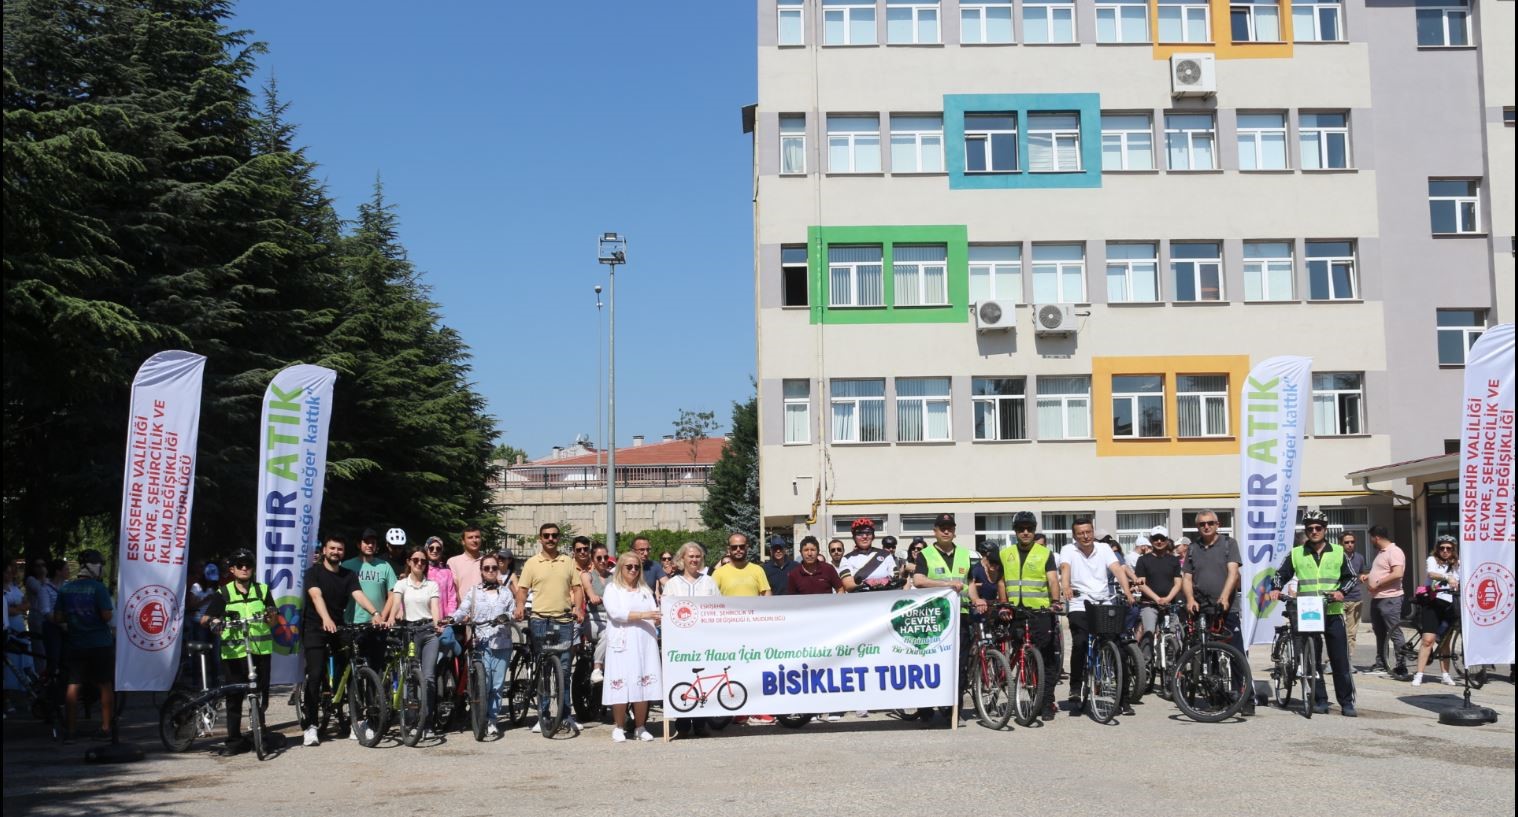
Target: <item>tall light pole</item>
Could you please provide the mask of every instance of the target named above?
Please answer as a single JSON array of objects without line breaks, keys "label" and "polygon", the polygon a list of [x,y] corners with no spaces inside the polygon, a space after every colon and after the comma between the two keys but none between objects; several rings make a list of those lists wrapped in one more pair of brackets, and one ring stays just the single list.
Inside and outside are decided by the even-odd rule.
[{"label": "tall light pole", "polygon": [[610,266],[608,308],[608,376],[607,423],[608,427],[607,502],[607,548],[614,557],[618,552],[616,542],[616,509],[615,374],[615,273],[617,266],[626,262],[626,239],[617,233],[605,232],[598,239],[598,262]]},{"label": "tall light pole", "polygon": [[602,437],[602,441],[598,447],[596,464],[599,471],[602,464],[602,451],[605,447],[605,431],[603,423],[603,387],[601,379],[603,357],[602,346],[602,335],[601,312],[604,305],[601,298],[602,289],[601,285],[595,285],[594,289],[596,300],[598,334],[597,339],[597,368],[596,373],[597,391],[597,436]]}]

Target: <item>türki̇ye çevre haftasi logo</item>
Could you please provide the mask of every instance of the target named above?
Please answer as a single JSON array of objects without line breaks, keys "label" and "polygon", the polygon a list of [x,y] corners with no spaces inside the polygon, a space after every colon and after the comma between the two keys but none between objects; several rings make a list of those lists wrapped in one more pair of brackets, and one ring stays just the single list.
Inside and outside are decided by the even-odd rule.
[{"label": "t\u00fcrki\u0307ye \u00e7evre haftasi logo", "polygon": [[924,600],[900,599],[893,604],[891,623],[894,630],[908,645],[920,651],[928,649],[938,643],[948,630],[952,616],[950,600],[943,595]]}]

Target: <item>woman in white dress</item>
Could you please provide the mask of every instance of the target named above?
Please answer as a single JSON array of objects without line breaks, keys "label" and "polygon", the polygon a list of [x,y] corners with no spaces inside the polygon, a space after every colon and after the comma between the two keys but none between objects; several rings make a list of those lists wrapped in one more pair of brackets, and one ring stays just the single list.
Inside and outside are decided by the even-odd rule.
[{"label": "woman in white dress", "polygon": [[603,687],[603,704],[610,705],[613,711],[613,742],[624,742],[627,738],[622,726],[626,723],[627,704],[632,704],[637,740],[653,742],[654,736],[645,729],[650,700],[659,700],[662,694],[661,663],[656,627],[662,618],[651,591],[642,580],[641,556],[629,550],[618,558],[616,570],[603,596],[609,626],[603,638],[608,639]]}]

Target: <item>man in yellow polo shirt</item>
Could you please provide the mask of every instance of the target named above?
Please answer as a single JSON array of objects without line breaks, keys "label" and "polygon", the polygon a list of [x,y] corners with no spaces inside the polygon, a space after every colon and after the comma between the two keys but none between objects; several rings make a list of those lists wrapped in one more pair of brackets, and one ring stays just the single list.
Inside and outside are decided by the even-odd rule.
[{"label": "man in yellow polo shirt", "polygon": [[[553,523],[544,523],[539,531],[540,551],[526,560],[515,589],[516,605],[515,618],[520,621],[524,617],[528,591],[533,593],[533,605],[529,628],[534,648],[558,650],[565,658],[560,663],[561,712],[570,713],[570,696],[568,651],[572,643],[575,622],[581,621],[583,616],[582,588],[577,569],[572,559],[558,550],[560,535],[559,527]],[[571,714],[566,714],[563,724],[577,735],[581,728]],[[549,703],[545,697],[539,701],[539,713],[548,712]],[[542,714],[532,729],[532,733],[542,733]]]},{"label": "man in yellow polo shirt", "polygon": [[[720,595],[740,597],[770,596],[772,591],[765,572],[761,566],[749,562],[749,542],[746,534],[734,533],[728,537],[728,552],[731,562],[716,569],[712,575]],[[772,715],[756,715],[736,720],[743,722],[767,725],[776,722]]]}]

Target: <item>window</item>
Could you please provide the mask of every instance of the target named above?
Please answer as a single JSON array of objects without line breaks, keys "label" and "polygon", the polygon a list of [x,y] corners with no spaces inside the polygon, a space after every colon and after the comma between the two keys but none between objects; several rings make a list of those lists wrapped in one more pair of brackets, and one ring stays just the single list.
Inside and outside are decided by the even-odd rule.
[{"label": "window", "polygon": [[897,442],[941,442],[950,440],[950,377],[930,377],[926,378],[896,378],[896,405],[898,425]]},{"label": "window", "polygon": [[1229,435],[1228,420],[1229,381],[1227,375],[1177,375],[1177,407],[1179,436],[1183,438],[1212,437],[1223,437]]},{"label": "window", "polygon": [[1147,0],[1107,0],[1096,5],[1097,41],[1101,43],[1150,43],[1148,26],[1149,20]]},{"label": "window", "polygon": [[936,44],[940,42],[939,29],[939,6],[937,1],[925,2],[921,0],[887,0],[887,43],[892,44]]},{"label": "window", "polygon": [[785,379],[783,382],[784,444],[804,444],[810,441],[810,381],[803,379]]},{"label": "window", "polygon": [[961,28],[961,44],[1004,44],[1013,42],[1012,7],[1011,0],[983,0],[979,2],[960,2]]},{"label": "window", "polygon": [[1041,515],[1041,524],[1050,548],[1057,552],[1065,545],[1073,542],[1071,531],[1075,519],[1083,517],[1094,518],[1094,511],[1074,511],[1072,512],[1046,512]]},{"label": "window", "polygon": [[1358,297],[1356,283],[1354,249],[1353,243],[1348,241],[1306,241],[1306,248],[1310,300],[1353,300]]},{"label": "window", "polygon": [[1289,242],[1250,241],[1244,243],[1244,277],[1246,301],[1288,301],[1293,299],[1293,277],[1294,269],[1292,248]]},{"label": "window", "polygon": [[1481,230],[1478,200],[1479,182],[1475,180],[1451,179],[1430,179],[1428,184],[1432,233],[1437,234],[1479,234]]},{"label": "window", "polygon": [[1133,565],[1133,552],[1138,544],[1149,542],[1149,531],[1158,526],[1169,527],[1169,512],[1162,510],[1153,511],[1116,511],[1117,531],[1116,536],[1128,557],[1128,565]]},{"label": "window", "polygon": [[886,440],[885,427],[885,381],[881,379],[864,379],[860,380],[831,380],[832,439],[836,443],[882,442]]},{"label": "window", "polygon": [[1152,243],[1135,243],[1131,244],[1108,244],[1106,248],[1106,270],[1108,301],[1112,303],[1155,302],[1159,300],[1157,276],[1157,245]]},{"label": "window", "polygon": [[848,514],[833,517],[833,527],[834,535],[844,540],[846,549],[852,549],[852,523],[861,517],[872,520],[877,537],[883,537],[887,532],[887,516],[883,514]]},{"label": "window", "polygon": [[1017,168],[1017,139],[1015,115],[1010,113],[974,113],[965,115],[965,135],[966,173],[996,173],[1015,172]]},{"label": "window", "polygon": [[829,173],[878,173],[881,169],[879,120],[877,116],[841,116],[829,115],[827,121],[829,152]]},{"label": "window", "polygon": [[1024,43],[1029,44],[1075,43],[1074,8],[1073,0],[1041,0],[1036,3],[1024,2],[1023,10]]},{"label": "window", "polygon": [[1090,376],[1042,376],[1037,378],[1037,430],[1039,440],[1090,439]]},{"label": "window", "polygon": [[941,116],[914,116],[893,114],[890,119],[891,135],[891,172],[896,173],[937,173],[944,171],[943,150],[943,125]]},{"label": "window", "polygon": [[1485,310],[1437,310],[1437,319],[1438,363],[1442,366],[1465,366],[1467,352],[1484,331],[1486,320]]},{"label": "window", "polygon": [[878,245],[868,246],[829,246],[829,307],[876,307],[884,305],[882,266],[882,248]]},{"label": "window", "polygon": [[1103,170],[1154,170],[1152,121],[1150,114],[1103,114],[1101,118]]},{"label": "window", "polygon": [[1279,0],[1231,0],[1230,13],[1232,40],[1236,42],[1279,42],[1283,39],[1281,35]]},{"label": "window", "polygon": [[1034,303],[1086,303],[1085,280],[1084,246],[1079,244],[1035,244],[1033,250],[1033,287]]},{"label": "window", "polygon": [[1215,242],[1172,243],[1170,265],[1174,281],[1175,301],[1182,302],[1222,301],[1222,265],[1220,244]]},{"label": "window", "polygon": [[1027,440],[1025,392],[1025,379],[1021,377],[1007,378],[972,378],[972,398],[974,417],[974,439],[980,441]]},{"label": "window", "polygon": [[[1195,519],[1202,509],[1185,509],[1182,514],[1182,528],[1181,535],[1190,538],[1194,544],[1199,538],[1199,533]],[[1233,536],[1233,511],[1229,509],[1213,509],[1212,512],[1216,515],[1218,523],[1218,535]]]},{"label": "window", "polygon": [[1028,116],[1028,159],[1030,172],[1081,172],[1080,149],[1080,121],[1078,113],[1033,113]]},{"label": "window", "polygon": [[1341,18],[1341,3],[1337,0],[1310,0],[1306,2],[1298,0],[1291,3],[1294,37],[1297,42],[1338,42],[1344,40]]},{"label": "window", "polygon": [[1512,106],[1505,106],[1503,109],[1503,124],[1509,127],[1513,127],[1518,119],[1518,115],[1515,115],[1515,108]]},{"label": "window", "polygon": [[969,298],[972,303],[993,299],[1009,300],[1015,303],[1021,303],[1023,299],[1021,272],[1021,245],[984,245],[969,247]]},{"label": "window", "polygon": [[804,307],[809,305],[808,282],[808,248],[804,245],[782,246],[781,253],[782,287],[782,305],[786,307]]},{"label": "window", "polygon": [[780,174],[785,175],[798,175],[806,173],[805,155],[806,151],[805,116],[801,114],[781,114],[780,119]]},{"label": "window", "polygon": [[934,525],[936,518],[936,514],[903,514],[899,517],[901,537],[911,537],[920,536],[931,541]]},{"label": "window", "polygon": [[896,306],[944,306],[948,304],[946,267],[946,245],[895,245],[893,249],[894,300]]},{"label": "window", "polygon": [[777,41],[780,46],[798,46],[804,44],[804,0],[777,0],[778,11]]},{"label": "window", "polygon": [[1313,427],[1315,436],[1340,436],[1361,434],[1363,426],[1363,374],[1358,372],[1324,372],[1312,374],[1313,396]]},{"label": "window", "polygon": [[876,43],[876,10],[873,0],[823,0],[824,45],[871,45]]},{"label": "window", "polygon": [[1346,113],[1314,113],[1302,112],[1300,116],[1299,135],[1302,168],[1307,170],[1326,169],[1344,169],[1349,167],[1350,150],[1347,117]]},{"label": "window", "polygon": [[1212,114],[1166,114],[1166,136],[1169,170],[1211,170],[1216,168],[1215,151],[1215,126]]},{"label": "window", "polygon": [[1237,132],[1240,170],[1282,170],[1288,168],[1286,114],[1282,113],[1239,113],[1237,124]]},{"label": "window", "polygon": [[1161,438],[1165,436],[1164,417],[1164,379],[1162,375],[1113,375],[1112,380],[1113,433],[1114,438]]},{"label": "window", "polygon": [[1209,11],[1209,4],[1203,0],[1158,0],[1159,42],[1164,43],[1202,43],[1211,42]]},{"label": "window", "polygon": [[1467,0],[1417,0],[1416,18],[1417,42],[1419,46],[1469,46],[1469,9]]},{"label": "window", "polygon": [[977,547],[988,541],[994,543],[998,549],[1008,546],[1015,542],[1015,534],[1012,528],[1014,514],[975,514],[975,540]]}]

